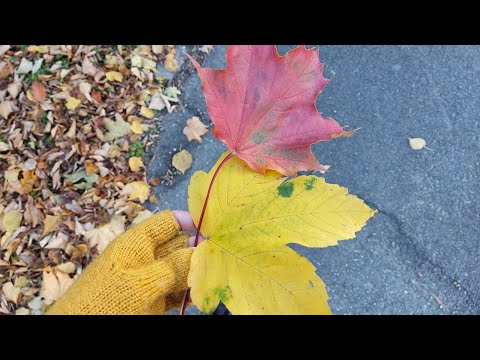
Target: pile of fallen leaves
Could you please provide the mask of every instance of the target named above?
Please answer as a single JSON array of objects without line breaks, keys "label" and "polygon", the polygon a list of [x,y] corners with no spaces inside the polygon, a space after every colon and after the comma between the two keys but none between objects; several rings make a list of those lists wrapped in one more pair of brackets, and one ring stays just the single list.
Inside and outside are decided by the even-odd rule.
[{"label": "pile of fallen leaves", "polygon": [[102,252],[110,241],[125,230],[130,224],[138,222],[150,214],[142,205],[147,199],[156,204],[147,181],[142,155],[151,138],[145,134],[160,111],[172,112],[178,101],[178,89],[168,86],[166,78],[156,76],[157,65],[164,66],[167,71],[174,72],[178,69],[174,45],[122,46],[26,46],[0,45],[0,313],[39,314],[60,297],[95,255]]}]

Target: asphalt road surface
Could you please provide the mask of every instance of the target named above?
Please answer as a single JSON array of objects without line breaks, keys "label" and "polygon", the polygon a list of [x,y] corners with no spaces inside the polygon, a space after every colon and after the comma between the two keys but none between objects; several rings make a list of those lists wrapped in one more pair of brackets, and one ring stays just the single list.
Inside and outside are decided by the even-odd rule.
[{"label": "asphalt road surface", "polygon": [[[333,79],[318,99],[318,107],[324,116],[333,116],[339,123],[362,129],[352,137],[314,145],[313,151],[321,163],[332,165],[331,172],[325,175],[327,182],[343,185],[379,211],[354,240],[340,242],[339,246],[323,249],[295,248],[312,261],[328,288],[332,311],[336,314],[480,314],[480,208],[479,201],[480,171],[480,46],[320,46],[320,60],[327,63],[326,74]],[[149,165],[149,176],[160,176],[166,171],[175,150],[187,148],[194,157],[193,167],[185,175],[176,177],[172,185],[156,187],[156,193],[160,200],[160,208],[187,209],[186,192],[190,176],[198,169],[209,170],[225,147],[209,133],[202,144],[188,143],[182,132],[186,119],[198,114],[205,122],[209,122],[197,74],[191,73],[182,80],[182,107],[164,120],[164,132],[153,150],[157,156]],[[225,65],[225,46],[216,46],[203,65],[222,69]],[[420,137],[426,140],[428,149],[414,151],[409,146],[408,137]],[[284,53],[291,47],[279,46],[280,53]]]}]

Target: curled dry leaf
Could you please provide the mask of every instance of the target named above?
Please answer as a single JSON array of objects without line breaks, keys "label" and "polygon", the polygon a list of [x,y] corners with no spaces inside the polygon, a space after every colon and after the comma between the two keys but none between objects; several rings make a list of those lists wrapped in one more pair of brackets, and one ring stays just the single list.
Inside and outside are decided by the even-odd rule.
[{"label": "curled dry leaf", "polygon": [[42,286],[40,292],[40,296],[44,298],[44,302],[46,305],[50,305],[61,297],[68,289],[72,285],[74,281],[69,275],[51,268],[52,267],[48,267],[43,270]]},{"label": "curled dry leaf", "polygon": [[0,116],[4,118],[4,119],[8,119],[9,115],[13,112],[12,103],[11,101],[4,101],[0,102]]},{"label": "curled dry leaf", "polygon": [[119,72],[114,71],[110,71],[105,74],[108,81],[112,81],[120,82],[120,84],[123,80],[123,75]]},{"label": "curled dry leaf", "polygon": [[[4,55],[10,48],[10,45],[0,45],[0,55]],[[162,50],[163,52],[163,47]]]},{"label": "curled dry leaf", "polygon": [[85,235],[85,238],[89,240],[91,247],[96,246],[99,252],[100,253],[104,251],[110,242],[120,235],[125,231],[125,217],[116,215],[112,217],[109,223],[100,226],[100,227],[89,230]]},{"label": "curled dry leaf", "polygon": [[164,49],[164,46],[162,45],[152,45],[152,49],[153,53],[158,54],[162,54]]},{"label": "curled dry leaf", "polygon": [[8,85],[7,90],[10,95],[13,99],[15,99],[19,93],[22,87],[22,86],[21,82],[17,82]]},{"label": "curled dry leaf", "polygon": [[23,57],[18,68],[17,69],[17,74],[26,74],[33,70],[33,63],[27,59]]},{"label": "curled dry leaf", "polygon": [[131,130],[134,134],[138,134],[138,135],[143,133],[144,132],[142,128],[142,124],[140,120],[137,119],[133,121],[131,125]]},{"label": "curled dry leaf", "polygon": [[0,80],[1,80],[8,77],[9,76],[14,73],[14,69],[13,65],[9,62],[4,61],[0,61]]},{"label": "curled dry leaf", "polygon": [[129,195],[129,200],[135,200],[137,199],[142,203],[146,201],[150,194],[150,188],[148,184],[143,181],[136,181],[130,183],[126,185],[124,189],[124,193]]},{"label": "curled dry leaf", "polygon": [[144,210],[138,213],[138,214],[132,222],[133,226],[134,225],[138,224],[154,215],[153,214],[153,213],[148,210]]},{"label": "curled dry leaf", "polygon": [[66,108],[70,110],[74,110],[75,109],[79,106],[81,102],[80,100],[70,96],[67,100],[66,103]]},{"label": "curled dry leaf", "polygon": [[[35,100],[39,102],[43,102],[46,98],[47,94],[46,95],[46,90],[43,84],[39,82],[33,82],[31,86],[31,90]],[[68,108],[68,103],[67,106]]]},{"label": "curled dry leaf", "polygon": [[66,274],[71,274],[75,272],[76,268],[75,264],[72,262],[67,262],[57,266],[56,269]]},{"label": "curled dry leaf", "polygon": [[164,66],[167,71],[172,72],[176,72],[178,69],[178,63],[175,58],[175,50],[173,50],[168,54],[166,56],[164,62]]},{"label": "curled dry leaf", "polygon": [[192,155],[186,150],[182,150],[174,155],[172,159],[172,165],[183,174],[191,167],[193,160]]},{"label": "curled dry leaf", "polygon": [[52,232],[53,232],[57,231],[62,223],[62,216],[54,215],[56,216],[50,215],[45,216],[44,225],[43,235],[46,235]]},{"label": "curled dry leaf", "polygon": [[409,143],[410,147],[414,150],[421,150],[425,148],[426,146],[426,141],[422,138],[409,138]]},{"label": "curled dry leaf", "polygon": [[141,158],[139,157],[131,157],[129,160],[129,166],[132,172],[138,172],[142,166],[143,168],[144,166],[144,164]]},{"label": "curled dry leaf", "polygon": [[155,111],[154,111],[151,109],[144,106],[142,106],[141,109],[140,114],[149,119],[153,119],[155,115]]},{"label": "curled dry leaf", "polygon": [[16,304],[18,302],[21,292],[22,291],[11,282],[8,282],[3,285],[2,290],[5,296],[5,298],[9,301],[11,301]]},{"label": "curled dry leaf", "polygon": [[208,54],[213,50],[214,46],[212,45],[204,45],[199,49],[203,52],[207,54]]},{"label": "curled dry leaf", "polygon": [[206,125],[201,121],[199,117],[195,116],[187,120],[187,125],[183,130],[184,135],[186,135],[189,141],[195,140],[201,144],[202,140],[201,136],[205,135],[208,131],[208,129]]}]

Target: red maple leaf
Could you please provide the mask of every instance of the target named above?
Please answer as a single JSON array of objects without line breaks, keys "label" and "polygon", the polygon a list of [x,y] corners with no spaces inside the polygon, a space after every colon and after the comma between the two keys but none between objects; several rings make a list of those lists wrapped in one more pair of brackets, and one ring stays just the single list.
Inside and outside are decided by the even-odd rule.
[{"label": "red maple leaf", "polygon": [[289,51],[283,56],[279,55],[274,45],[250,45],[248,46],[230,46],[226,52],[227,66],[222,70],[201,67],[193,58],[189,57],[197,69],[202,82],[202,90],[206,99],[208,112],[215,126],[212,133],[231,149],[255,171],[265,173],[265,169],[272,169],[289,176],[295,176],[298,171],[307,170],[326,170],[316,159],[309,148],[313,143],[330,140],[335,137],[352,135],[344,130],[333,118],[322,118],[315,105],[316,99],[330,80],[325,78],[322,73],[324,66],[319,60],[319,51],[301,46]]}]

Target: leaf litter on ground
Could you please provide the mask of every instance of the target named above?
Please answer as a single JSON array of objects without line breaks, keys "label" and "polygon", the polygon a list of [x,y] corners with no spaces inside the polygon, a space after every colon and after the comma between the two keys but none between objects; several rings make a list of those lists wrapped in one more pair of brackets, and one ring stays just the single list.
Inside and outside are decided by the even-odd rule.
[{"label": "leaf litter on ground", "polygon": [[162,115],[173,111],[179,101],[180,90],[165,83],[156,73],[157,65],[171,72],[178,71],[175,45],[98,45],[0,45],[0,314],[41,314],[66,291],[92,259],[133,222],[137,222],[146,216],[144,203],[147,199],[158,202],[153,195],[146,176],[146,169],[142,159],[145,147],[152,142],[152,137],[147,131]]}]

